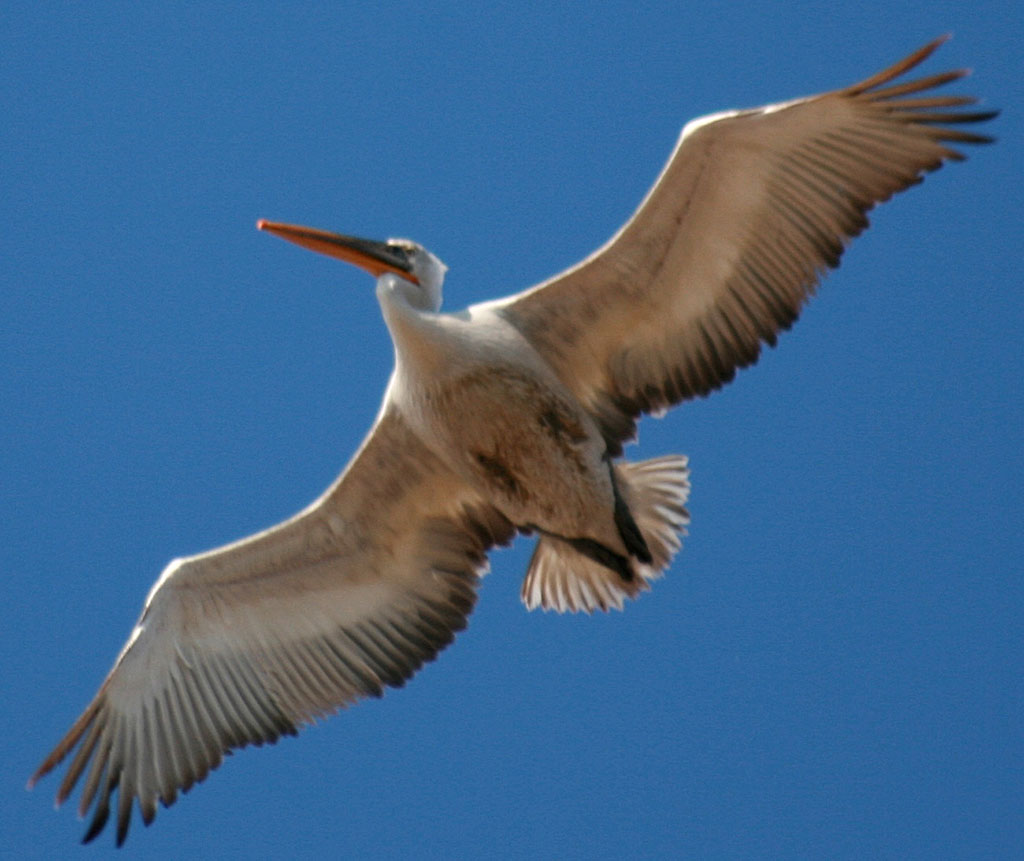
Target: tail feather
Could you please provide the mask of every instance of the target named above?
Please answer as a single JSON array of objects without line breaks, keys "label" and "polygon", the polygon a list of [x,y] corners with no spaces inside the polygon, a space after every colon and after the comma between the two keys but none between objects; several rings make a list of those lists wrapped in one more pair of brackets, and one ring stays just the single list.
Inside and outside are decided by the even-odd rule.
[{"label": "tail feather", "polygon": [[522,588],[521,597],[528,610],[538,607],[564,612],[622,609],[626,598],[633,598],[650,588],[650,582],[660,577],[679,548],[689,517],[685,504],[689,490],[687,459],[681,456],[667,456],[636,463],[620,463],[615,466],[618,490],[633,516],[650,553],[650,562],[642,562],[635,558],[629,560],[635,575],[629,579],[576,548],[569,541],[550,535],[542,535],[537,544]]},{"label": "tail feather", "polygon": [[538,540],[521,592],[521,597],[526,607],[531,610],[540,607],[546,610],[552,609],[560,613],[584,611],[622,609],[625,597],[633,597],[649,587],[642,576],[626,580],[616,572],[583,553],[568,542],[555,536],[543,535]]},{"label": "tail feather", "polygon": [[651,553],[652,561],[640,567],[650,572],[643,575],[649,579],[660,575],[680,548],[690,517],[685,505],[690,490],[688,461],[685,456],[671,455],[634,463],[625,462],[616,464],[619,490],[631,510]]}]

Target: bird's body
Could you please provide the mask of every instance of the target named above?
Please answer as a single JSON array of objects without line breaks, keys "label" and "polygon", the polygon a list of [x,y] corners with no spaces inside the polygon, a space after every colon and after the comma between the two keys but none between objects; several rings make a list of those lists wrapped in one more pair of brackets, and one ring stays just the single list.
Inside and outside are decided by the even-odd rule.
[{"label": "bird's body", "polygon": [[985,120],[994,114],[957,111],[973,99],[929,93],[964,73],[951,72],[905,83],[891,83],[937,48],[938,41],[858,85],[804,99],[705,117],[688,125],[661,176],[635,214],[615,237],[581,264],[528,291],[451,314],[440,312],[444,264],[408,239],[376,242],[265,221],[259,226],[307,247],[353,262],[377,276],[377,297],[395,347],[395,368],[373,429],[337,481],[313,504],[284,523],[224,548],[172,562],[153,586],[135,629],[93,701],[32,778],[33,782],[75,751],[57,795],[62,802],[82,778],[81,814],[95,805],[87,841],[104,828],[116,789],[118,843],[124,840],[136,802],[146,823],[219,763],[232,748],[271,741],[364,696],[401,684],[464,628],[490,548],[522,532],[540,535],[521,593],[526,607],[578,611],[621,607],[668,568],[687,522],[688,462],[677,455],[632,464],[620,459],[640,417],[721,387],[794,321],[825,270],[836,264],[846,243],[867,225],[865,211],[960,154],[946,144],[989,140],[948,125]]},{"label": "bird's body", "polygon": [[[523,335],[492,309],[483,307],[458,315],[389,308],[387,290],[377,287],[396,349],[396,368],[385,399],[448,467],[513,523],[555,534],[593,539],[626,556],[627,550],[613,524],[614,496],[605,445],[594,421]],[[413,325],[394,324],[396,314],[417,317]]]}]

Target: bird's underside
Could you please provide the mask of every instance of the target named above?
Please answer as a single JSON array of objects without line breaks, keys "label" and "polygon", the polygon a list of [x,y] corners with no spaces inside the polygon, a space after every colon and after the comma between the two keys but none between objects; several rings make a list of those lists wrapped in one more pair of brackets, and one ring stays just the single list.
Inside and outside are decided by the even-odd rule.
[{"label": "bird's underside", "polygon": [[974,99],[934,91],[966,74],[957,70],[901,83],[895,81],[937,49],[941,39],[858,85],[791,102],[706,117],[688,124],[664,171],[633,216],[607,244],[577,266],[530,290],[450,316],[438,314],[444,266],[414,242],[375,243],[309,229],[262,223],[268,230],[363,266],[378,277],[378,292],[399,354],[398,317],[422,327],[462,326],[470,339],[482,332],[513,332],[531,359],[508,363],[525,374],[531,410],[514,410],[514,389],[497,384],[492,363],[474,369],[498,399],[489,408],[464,385],[456,410],[435,411],[453,422],[497,422],[507,406],[501,434],[451,437],[444,450],[431,445],[390,389],[375,426],[343,473],[318,501],[283,524],[223,548],[170,563],[151,590],[138,623],[92,702],[31,778],[30,785],[71,756],[56,796],[60,804],[81,780],[80,815],[93,814],[84,840],[94,839],[114,812],[120,846],[136,804],[146,824],[236,748],[272,741],[357,700],[401,685],[465,626],[490,549],[526,529],[540,534],[521,593],[526,606],[566,611],[620,608],[669,566],[687,522],[687,460],[670,456],[633,464],[618,460],[640,416],[718,389],[794,322],[820,278],[867,223],[866,211],[960,154],[953,146],[990,140],[959,128],[995,114],[962,110]]}]

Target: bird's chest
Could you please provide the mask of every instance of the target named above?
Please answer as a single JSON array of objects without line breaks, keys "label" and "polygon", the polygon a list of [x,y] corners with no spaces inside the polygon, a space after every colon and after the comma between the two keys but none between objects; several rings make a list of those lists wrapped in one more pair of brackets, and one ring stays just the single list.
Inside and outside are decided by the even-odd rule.
[{"label": "bird's chest", "polygon": [[596,496],[604,496],[607,471],[601,460],[603,446],[591,421],[568,394],[525,370],[501,365],[470,370],[424,392],[420,409],[426,435],[452,467],[496,503],[514,522],[544,526],[566,517],[581,517]]}]

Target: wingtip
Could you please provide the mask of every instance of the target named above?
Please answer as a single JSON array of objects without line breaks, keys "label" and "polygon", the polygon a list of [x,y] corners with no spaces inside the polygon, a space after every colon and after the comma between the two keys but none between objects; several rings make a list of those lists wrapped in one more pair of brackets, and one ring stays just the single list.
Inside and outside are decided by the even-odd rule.
[{"label": "wingtip", "polygon": [[[867,79],[847,88],[845,92],[851,95],[857,95],[876,88],[904,74],[924,62],[942,45],[952,37],[952,33],[946,33],[934,39],[916,50],[901,60],[875,74]],[[960,77],[964,74],[963,70],[952,73],[944,73],[956,77]]]},{"label": "wingtip", "polygon": [[101,833],[105,826],[108,818],[109,813],[101,810],[97,813],[83,837],[81,842],[83,846],[90,843]]},{"label": "wingtip", "polygon": [[34,789],[37,783],[51,771],[56,766],[58,761],[54,761],[54,756],[52,752],[28,779],[26,785],[26,790],[30,791]]},{"label": "wingtip", "polygon": [[952,32],[947,32],[933,39],[914,52],[910,56],[914,59],[911,65],[916,65],[929,57],[940,47],[949,41],[953,36]]}]

